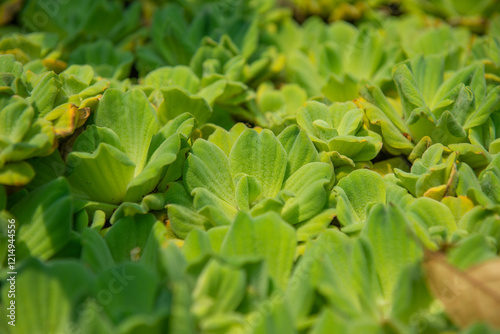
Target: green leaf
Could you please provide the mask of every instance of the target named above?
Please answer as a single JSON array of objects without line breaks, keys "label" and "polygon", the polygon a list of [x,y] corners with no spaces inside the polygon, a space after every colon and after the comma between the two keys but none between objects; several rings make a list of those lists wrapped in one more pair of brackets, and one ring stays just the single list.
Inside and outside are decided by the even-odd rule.
[{"label": "green leaf", "polygon": [[433,98],[440,86],[443,80],[444,68],[444,58],[440,55],[428,55],[426,56],[421,56],[411,60],[411,66],[413,74],[418,85],[419,91],[421,92],[424,99],[429,107],[434,107],[438,101],[433,101]]},{"label": "green leaf", "polygon": [[146,214],[151,211],[163,210],[165,208],[166,202],[165,194],[157,192],[146,195],[143,197],[140,203],[125,202],[120,205],[113,213],[109,221],[113,224],[120,219],[126,216],[133,216],[137,214]]},{"label": "green leaf", "polygon": [[224,130],[223,128],[217,127],[213,133],[209,136],[208,141],[216,145],[217,145],[228,157],[234,144],[243,131],[247,129],[246,125],[242,123],[237,123],[228,131]]},{"label": "green leaf", "polygon": [[36,156],[41,156],[50,154],[54,149],[55,135],[50,122],[44,119],[34,119],[35,111],[24,99],[15,96],[8,99],[7,105],[1,104],[0,113],[0,166],[6,162],[11,161],[19,161]]},{"label": "green leaf", "polygon": [[193,204],[195,209],[199,212],[207,217],[213,225],[217,226],[230,224],[237,212],[237,208],[234,206],[222,200],[206,189],[204,188],[196,188],[192,193],[194,200]]},{"label": "green leaf", "polygon": [[472,209],[465,213],[458,224],[460,228],[465,230],[471,233],[475,233],[480,234],[491,237],[496,240],[497,243],[500,239],[500,220],[491,210],[485,209],[480,206],[476,206],[476,207]]},{"label": "green leaf", "polygon": [[200,81],[198,77],[193,72],[190,67],[184,66],[177,66],[173,67],[163,67],[155,70],[149,73],[145,77],[143,81],[145,85],[151,86],[157,89],[161,89],[170,86],[177,86],[181,87],[185,89],[190,93],[195,94],[199,89]]},{"label": "green leaf", "polygon": [[321,91],[329,100],[341,102],[348,101],[355,99],[358,95],[358,91],[357,82],[352,75],[348,74],[339,77],[334,74],[330,75],[330,76],[328,81]]},{"label": "green leaf", "polygon": [[334,334],[338,334],[347,333],[347,327],[346,320],[339,315],[335,314],[331,309],[325,308],[321,313],[314,325],[311,334],[321,334],[326,332]]},{"label": "green leaf", "polygon": [[286,128],[278,137],[279,140],[287,153],[288,163],[285,175],[285,179],[286,179],[304,165],[311,162],[319,162],[320,158],[313,144],[309,139],[306,133],[298,128],[298,127],[294,125]]},{"label": "green leaf", "polygon": [[475,112],[471,113],[468,118],[464,125],[464,129],[469,129],[473,127],[481,125],[486,122],[489,117],[493,112],[498,111],[499,107],[500,99],[500,87],[496,87],[489,92],[480,105],[477,106]]},{"label": "green leaf", "polygon": [[[16,61],[15,56],[11,54],[4,54],[0,56],[0,73],[2,73],[2,80],[5,80],[5,74],[11,74],[13,78],[14,77],[18,77],[22,74],[23,68],[22,64],[20,62]],[[3,83],[6,85],[10,85],[10,83],[6,82]]]},{"label": "green leaf", "polygon": [[213,251],[210,240],[209,236],[206,232],[201,230],[195,229],[188,235],[182,247],[182,251],[188,263],[192,263],[197,262],[205,256],[210,255]]},{"label": "green leaf", "polygon": [[[397,128],[402,133],[409,134],[409,129],[404,120],[403,114],[401,110],[397,110],[393,104],[391,104],[380,88],[377,86],[366,85],[365,89],[361,90],[361,95],[368,101],[382,110],[384,114]],[[371,105],[366,103],[361,103],[365,108],[366,113],[368,118],[371,120],[369,113],[370,109],[374,109]]]},{"label": "green leaf", "polygon": [[123,148],[117,135],[114,131],[106,127],[99,127],[95,125],[90,125],[83,133],[78,136],[73,145],[73,151],[91,153],[95,152],[98,148],[100,143],[105,143],[116,148],[121,151],[123,151]]},{"label": "green leaf", "polygon": [[412,320],[419,312],[423,313],[429,306],[433,300],[433,298],[428,289],[427,286],[424,272],[419,264],[406,267],[399,277],[394,295],[394,303],[392,307],[392,316],[406,323],[413,325]]},{"label": "green leaf", "polygon": [[235,191],[234,187],[234,183],[230,173],[230,168],[228,159],[224,152],[214,144],[199,138],[193,145],[191,152],[186,161],[184,168],[184,181],[187,189],[190,193],[197,188],[205,188],[218,197],[228,203],[234,206],[236,205],[234,195]]},{"label": "green leaf", "polygon": [[486,167],[491,161],[491,156],[486,149],[485,149],[480,145],[476,145],[465,143],[461,144],[449,144],[448,148],[458,153],[458,160],[467,164],[474,169],[478,169]]},{"label": "green leaf", "polygon": [[406,64],[400,64],[393,69],[393,78],[396,84],[405,112],[406,116],[408,116],[412,113],[414,109],[422,107],[426,105],[424,99],[421,94],[416,81],[412,73]]},{"label": "green leaf", "polygon": [[0,184],[11,186],[23,186],[29,183],[35,176],[35,172],[32,166],[28,163],[24,161],[19,162],[9,163],[0,168]]},{"label": "green leaf", "polygon": [[361,126],[363,122],[364,112],[360,109],[351,109],[345,113],[338,124],[337,129],[339,136],[344,136],[355,135]]},{"label": "green leaf", "polygon": [[[326,230],[315,240],[308,243],[304,254],[301,258],[288,285],[286,300],[289,304],[291,313],[296,321],[304,318],[313,310],[317,294],[321,294],[330,305],[336,305],[336,309],[342,314],[353,317],[359,314],[360,308],[357,294],[361,291],[357,290],[358,286],[353,282],[358,281],[357,274],[352,268],[357,267],[366,268],[365,263],[353,262],[353,240],[338,230]],[[300,304],[293,303],[294,300],[303,300]]]},{"label": "green leaf", "polygon": [[90,269],[97,273],[103,270],[113,267],[115,263],[108,247],[105,241],[97,231],[89,228],[85,228],[82,232],[82,253],[81,258],[83,263],[90,267]]},{"label": "green leaf", "polygon": [[291,224],[299,223],[311,218],[320,212],[326,204],[327,198],[327,191],[326,187],[330,182],[333,176],[333,170],[331,166],[325,163],[319,162],[313,162],[300,167],[285,183],[283,189],[291,191],[295,196],[287,200],[281,214],[284,219]]},{"label": "green leaf", "polygon": [[461,83],[467,83],[480,65],[478,64],[474,64],[467,66],[456,72],[441,85],[438,90],[435,94],[434,98],[433,105],[435,105],[440,101],[445,100],[447,94],[454,88]]},{"label": "green leaf", "polygon": [[125,93],[119,91],[115,89],[108,89],[104,94],[99,104],[95,117],[95,123],[97,126],[106,127],[115,132],[119,138],[125,153],[135,164],[134,176],[137,176],[144,168],[147,162],[148,149],[153,135],[159,130],[160,126],[154,109],[143,92],[137,89],[133,89]]},{"label": "green leaf", "polygon": [[424,227],[442,226],[447,230],[450,235],[457,230],[457,226],[453,214],[445,204],[429,198],[421,197],[416,199],[413,203],[406,208],[407,217],[411,222],[415,222],[420,224]]},{"label": "green leaf", "polygon": [[113,224],[111,228],[106,232],[105,239],[112,256],[116,263],[119,263],[127,261],[139,261],[144,249],[151,229],[156,220],[152,214],[148,214],[146,215],[137,215],[130,217],[124,217]]},{"label": "green leaf", "polygon": [[297,117],[297,122],[300,127],[310,134],[318,138],[322,138],[321,134],[314,125],[315,121],[320,120],[324,121],[328,125],[332,125],[333,121],[332,117],[329,111],[327,106],[321,103],[314,101],[308,101],[298,110]]},{"label": "green leaf", "polygon": [[259,20],[257,16],[252,22],[245,35],[241,49],[241,55],[247,59],[254,53],[258,46],[259,38]]},{"label": "green leaf", "polygon": [[365,112],[371,124],[375,124],[380,126],[380,133],[383,139],[385,148],[391,153],[396,155],[400,152],[406,155],[410,154],[414,147],[412,141],[408,138],[410,130],[405,126],[404,132],[401,131],[388,115],[385,109],[383,113],[379,108],[367,103],[365,106]]},{"label": "green leaf", "polygon": [[41,77],[37,79],[36,85],[34,87],[28,100],[33,106],[38,115],[42,117],[55,107],[56,101],[61,88],[62,84],[58,76],[53,72],[46,72],[45,74],[41,75]]},{"label": "green leaf", "polygon": [[143,314],[133,315],[127,318],[120,323],[119,330],[118,328],[119,333],[161,333],[164,328],[164,323],[169,311],[165,307],[150,314]]},{"label": "green leaf", "polygon": [[106,301],[101,303],[105,313],[116,323],[124,320],[132,315],[149,314],[154,310],[156,297],[158,289],[158,278],[150,271],[143,266],[135,263],[125,263],[121,265],[101,272],[97,278],[95,288],[96,299]]},{"label": "green leaf", "polygon": [[226,226],[220,226],[212,228],[207,232],[210,242],[212,248],[215,252],[219,253],[223,242],[229,230],[230,226],[224,225]]},{"label": "green leaf", "polygon": [[284,287],[288,280],[292,268],[296,244],[296,238],[294,229],[280,218],[276,213],[270,212],[256,218],[252,218],[244,212],[240,212],[237,216],[223,242],[221,249],[221,255],[231,258],[236,257],[262,257],[266,262],[270,275],[280,287]]},{"label": "green leaf", "polygon": [[362,232],[362,236],[371,242],[373,251],[376,268],[385,298],[389,301],[393,300],[396,293],[395,288],[398,280],[404,269],[410,264],[417,262],[422,256],[422,251],[420,247],[416,242],[412,234],[409,223],[401,209],[391,205],[386,206],[380,203],[375,205],[370,212],[365,226]]},{"label": "green leaf", "polygon": [[73,206],[69,188],[67,181],[63,178],[59,178],[35,190],[23,198],[12,207],[10,211],[15,217],[19,225],[16,237],[17,247],[17,259],[19,261],[29,255],[43,259],[48,259],[62,249],[68,241],[73,218]]},{"label": "green leaf", "polygon": [[133,179],[136,168],[135,164],[121,151],[110,145],[105,143],[101,143],[96,151],[92,154],[81,152],[73,152],[69,154],[67,160],[68,166],[72,169],[67,178],[71,186],[73,193],[77,196],[84,199],[113,204],[118,204],[122,202],[125,196],[129,182]]},{"label": "green leaf", "polygon": [[238,206],[239,210],[249,210],[253,205],[256,200],[261,193],[261,189],[260,185],[255,177],[241,174],[237,176],[236,191],[236,199]]},{"label": "green leaf", "polygon": [[181,88],[173,87],[162,89],[163,99],[162,103],[158,106],[158,117],[161,123],[165,124],[170,120],[186,112],[194,116],[199,124],[205,124],[212,114],[212,109],[206,100],[202,97],[196,95],[192,95],[187,91]]},{"label": "green leaf", "polygon": [[489,260],[492,260],[496,258],[496,248],[486,236],[479,234],[474,234],[467,238],[459,241],[453,248],[451,248],[447,255],[448,261],[459,269],[463,270]]},{"label": "green leaf", "polygon": [[386,195],[387,193],[386,202],[388,204],[393,204],[398,205],[401,209],[405,210],[415,199],[406,189],[396,184],[392,184],[388,182],[386,186]]},{"label": "green leaf", "polygon": [[180,205],[174,204],[169,204],[167,207],[169,217],[170,225],[176,236],[182,238],[186,238],[189,233],[194,229],[204,229],[204,227],[208,222],[207,218],[193,210]]},{"label": "green leaf", "polygon": [[295,83],[302,87],[308,94],[308,96],[314,96],[321,95],[321,89],[325,84],[325,79],[321,77],[315,67],[306,54],[296,49],[291,52],[288,55],[286,72],[290,82]]},{"label": "green leaf", "polygon": [[[69,64],[85,64],[92,65],[97,74],[106,78],[112,78],[122,80],[129,76],[134,57],[132,53],[128,51],[124,51],[117,48],[108,40],[101,39],[94,42],[82,44],[73,51],[69,56]],[[101,20],[99,24],[103,24]]]},{"label": "green leaf", "polygon": [[20,98],[11,98],[6,106],[2,106],[2,110],[0,112],[0,134],[2,142],[12,143],[21,142],[29,129],[35,113],[33,108],[24,100]]},{"label": "green leaf", "polygon": [[[364,221],[367,216],[367,211],[370,206],[377,203],[385,203],[386,199],[386,186],[384,180],[378,173],[363,169],[352,171],[347,177],[342,178],[336,186],[343,190],[355,216],[358,217],[359,221]],[[345,212],[338,211],[339,219],[341,215],[346,214]]]},{"label": "green leaf", "polygon": [[[282,299],[277,299],[273,304],[273,306],[269,312],[265,312],[261,321],[255,327],[251,327],[248,331],[253,334],[277,333],[282,331],[284,333],[295,334],[297,333],[296,329],[293,324],[293,319],[288,310],[287,306]],[[257,310],[255,314],[259,314]]]},{"label": "green leaf", "polygon": [[93,68],[89,65],[72,65],[65,70],[59,74],[59,76],[63,84],[63,87],[65,91],[69,96],[77,94],[88,87],[91,83],[94,76],[94,72]]},{"label": "green leaf", "polygon": [[[15,306],[17,314],[23,314],[26,321],[19,321],[18,317],[15,322],[15,326],[9,327],[9,333],[16,334],[24,334],[28,333],[39,334],[55,334],[66,330],[71,324],[72,300],[71,296],[65,291],[59,278],[55,275],[53,271],[36,259],[30,259],[20,268],[15,282],[16,288],[15,297]],[[4,284],[2,287],[2,300],[6,302],[14,299],[8,298],[10,284]],[[68,280],[69,276],[64,278]]]},{"label": "green leaf", "polygon": [[304,222],[297,225],[297,237],[298,241],[306,241],[322,234],[332,222],[336,215],[336,209],[328,209],[323,211],[319,214]]},{"label": "green leaf", "polygon": [[341,155],[349,157],[355,161],[368,161],[374,159],[380,151],[382,147],[381,137],[373,133],[366,136],[339,136],[334,138],[328,142],[328,146],[329,150],[337,152]]},{"label": "green leaf", "polygon": [[193,298],[194,304],[191,311],[199,318],[203,318],[217,314],[226,314],[236,309],[243,299],[245,293],[246,277],[245,273],[241,270],[235,269],[230,266],[219,263],[217,260],[210,260],[199,276],[196,286],[193,291]]},{"label": "green leaf", "polygon": [[256,131],[252,129],[246,129],[239,137],[236,141],[231,151],[229,158],[232,176],[241,173],[255,177],[262,189],[260,198],[272,198],[276,196],[281,189],[286,170],[287,162],[286,152],[281,144],[271,131],[267,130],[263,130],[260,134]]},{"label": "green leaf", "polygon": [[167,166],[173,163],[177,158],[177,154],[180,148],[180,140],[178,135],[175,134],[168,138],[157,148],[149,159],[145,167],[140,174],[135,177],[127,186],[127,193],[124,198],[124,200],[134,202],[140,200],[142,196],[149,193],[154,190],[166,172]]}]

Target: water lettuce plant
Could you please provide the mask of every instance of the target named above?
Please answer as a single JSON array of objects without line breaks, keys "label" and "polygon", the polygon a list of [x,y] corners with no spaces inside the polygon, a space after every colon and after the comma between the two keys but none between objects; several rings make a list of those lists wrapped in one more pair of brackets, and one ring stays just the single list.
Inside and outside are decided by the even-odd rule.
[{"label": "water lettuce plant", "polygon": [[401,105],[393,105],[376,86],[367,86],[362,95],[375,106],[367,105],[367,117],[383,137],[389,151],[411,155],[414,145],[422,141],[442,144],[459,153],[459,159],[469,163],[474,168],[483,167],[490,162],[489,146],[496,140],[495,122],[489,116],[494,115],[499,105],[500,92],[497,87],[488,87],[485,77],[484,65],[475,63],[460,70],[444,81],[444,62],[441,56],[422,56],[415,59],[409,64],[402,63],[394,68],[393,75],[401,100]]},{"label": "water lettuce plant", "polygon": [[318,153],[306,135],[296,127],[289,127],[277,137],[270,130],[262,130],[260,133],[253,129],[247,129],[243,126],[235,126],[229,132],[219,128],[206,140],[199,139],[195,142],[185,163],[183,175],[186,198],[193,197],[188,209],[199,213],[190,217],[184,212],[187,208],[179,207],[180,201],[171,205],[169,217],[173,231],[177,234],[184,235],[190,230],[189,225],[206,225],[210,226],[229,225],[239,210],[248,211],[254,216],[270,211],[277,211],[284,220],[291,224],[297,224],[311,218],[320,212],[327,202],[327,190],[333,178],[333,171],[330,164],[322,162]]},{"label": "water lettuce plant", "polygon": [[364,111],[359,109],[354,102],[334,103],[329,107],[318,102],[311,101],[304,104],[299,110],[297,116],[297,122],[299,126],[307,132],[320,152],[328,152],[335,166],[354,165],[355,162],[366,162],[374,159],[382,148],[382,141],[380,136],[376,133],[367,129],[364,125]]},{"label": "water lettuce plant", "polygon": [[2,109],[0,112],[0,119],[2,124],[2,128],[0,134],[1,141],[0,165],[2,166],[0,170],[0,184],[15,186],[21,186],[29,183],[34,176],[34,171],[31,165],[24,160],[39,155],[47,155],[54,149],[55,135],[51,128],[50,122],[41,118],[36,118],[34,108],[23,99],[19,97],[3,98]]},{"label": "water lettuce plant", "polygon": [[[182,151],[191,132],[194,122],[193,118],[187,114],[183,114],[163,125],[154,109],[143,92],[139,90],[131,90],[125,93],[110,88],[104,95],[94,116],[94,124],[90,125],[75,141],[72,152],[67,156],[68,170],[68,180],[77,199],[84,201],[83,205],[109,212],[123,202],[137,202],[158,186],[166,183],[171,179],[175,180],[178,172],[169,168],[178,158],[183,160]],[[94,182],[87,182],[90,178]]]}]

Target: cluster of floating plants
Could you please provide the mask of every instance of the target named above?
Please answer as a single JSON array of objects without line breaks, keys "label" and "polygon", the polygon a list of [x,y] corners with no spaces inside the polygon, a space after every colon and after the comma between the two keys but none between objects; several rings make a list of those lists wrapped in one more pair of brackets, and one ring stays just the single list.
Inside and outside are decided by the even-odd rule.
[{"label": "cluster of floating plants", "polygon": [[495,0],[322,1],[318,0],[186,0],[100,0],[78,1],[7,0],[0,4],[0,328],[2,334],[131,334],[135,333],[210,334],[376,334],[500,334],[500,4]]}]

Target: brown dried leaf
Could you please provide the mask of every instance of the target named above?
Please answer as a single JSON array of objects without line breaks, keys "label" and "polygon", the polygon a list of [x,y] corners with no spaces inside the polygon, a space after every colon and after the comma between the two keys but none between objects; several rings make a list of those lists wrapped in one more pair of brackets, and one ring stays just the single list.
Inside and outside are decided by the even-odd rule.
[{"label": "brown dried leaf", "polygon": [[8,24],[13,19],[15,15],[22,7],[22,1],[20,0],[9,0],[5,1],[2,1],[2,3],[0,6],[0,26],[3,26]]},{"label": "brown dried leaf", "polygon": [[455,267],[447,261],[446,257],[443,253],[437,252],[426,251],[423,265],[427,276],[427,281],[435,297],[439,299],[444,305],[446,311],[452,321],[462,329],[476,322],[486,322],[494,328],[500,329],[500,259],[488,261],[463,271]]}]

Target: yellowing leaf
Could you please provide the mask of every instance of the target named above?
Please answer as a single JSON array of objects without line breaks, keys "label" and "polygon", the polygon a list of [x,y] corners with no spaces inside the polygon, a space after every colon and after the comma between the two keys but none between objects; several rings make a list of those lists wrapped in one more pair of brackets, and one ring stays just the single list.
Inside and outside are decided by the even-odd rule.
[{"label": "yellowing leaf", "polygon": [[[51,121],[53,124],[54,131],[57,136],[64,137],[70,135],[74,132],[77,122],[79,121],[80,115],[78,108],[75,104],[67,103],[57,107],[53,109],[44,116],[45,119]],[[85,119],[89,117],[87,115]]]}]

